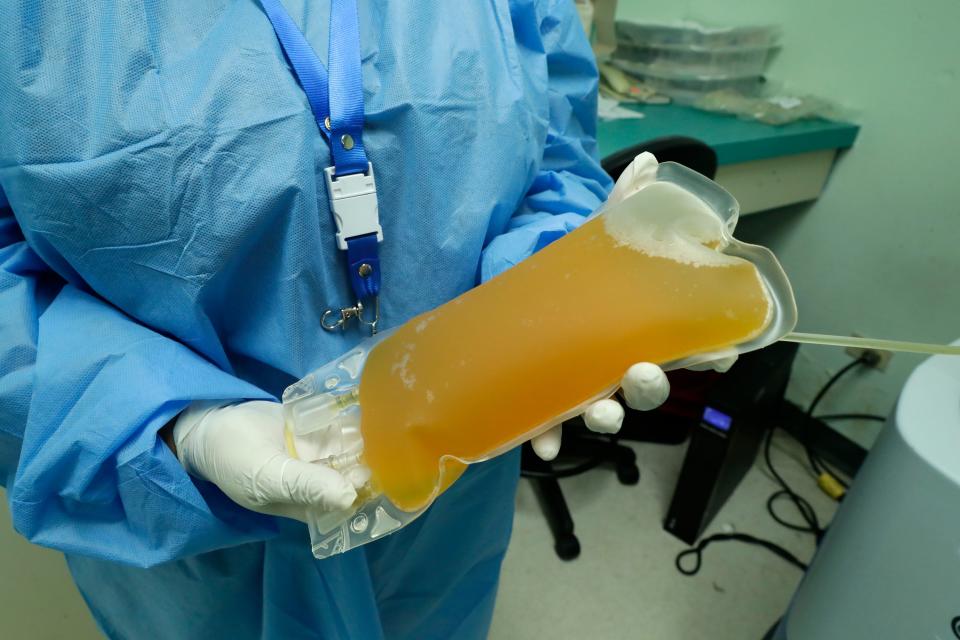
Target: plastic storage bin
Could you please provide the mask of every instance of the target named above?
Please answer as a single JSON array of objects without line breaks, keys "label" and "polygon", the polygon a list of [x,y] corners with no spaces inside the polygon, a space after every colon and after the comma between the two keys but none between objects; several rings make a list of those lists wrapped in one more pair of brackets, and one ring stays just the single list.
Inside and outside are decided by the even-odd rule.
[{"label": "plastic storage bin", "polygon": [[771,25],[764,25],[726,28],[710,28],[694,23],[681,23],[670,25],[642,24],[618,20],[615,24],[615,33],[618,44],[630,47],[658,47],[662,48],[681,47],[724,48],[773,48],[777,43],[781,33],[778,27]]},{"label": "plastic storage bin", "polygon": [[629,65],[630,70],[638,74],[673,77],[725,79],[764,75],[769,57],[774,49],[770,47],[725,47],[721,48],[694,46],[690,47],[619,46],[612,55],[614,59]]},{"label": "plastic storage bin", "polygon": [[662,75],[642,71],[638,65],[620,60],[611,60],[612,64],[638,77],[648,86],[680,103],[689,104],[697,102],[709,94],[716,91],[732,91],[745,96],[752,96],[760,93],[764,84],[763,76],[729,77],[722,77],[718,78],[694,76],[689,77]]}]

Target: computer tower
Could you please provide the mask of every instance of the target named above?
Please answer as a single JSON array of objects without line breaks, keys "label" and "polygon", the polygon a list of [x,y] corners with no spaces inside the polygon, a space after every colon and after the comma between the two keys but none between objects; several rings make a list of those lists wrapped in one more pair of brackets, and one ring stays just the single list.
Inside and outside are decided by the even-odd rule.
[{"label": "computer tower", "polygon": [[764,436],[781,407],[797,347],[794,343],[778,342],[766,348],[743,355],[732,368],[717,381],[710,390],[699,423],[692,429],[687,452],[664,524],[665,529],[690,545],[695,542],[739,483],[755,459]]}]

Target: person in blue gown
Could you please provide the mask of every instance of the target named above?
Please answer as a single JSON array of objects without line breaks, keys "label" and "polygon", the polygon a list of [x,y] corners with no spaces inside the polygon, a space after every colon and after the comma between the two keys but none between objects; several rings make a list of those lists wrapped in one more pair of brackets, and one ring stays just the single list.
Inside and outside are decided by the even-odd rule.
[{"label": "person in blue gown", "polygon": [[[111,638],[483,638],[488,631],[502,559],[509,540],[518,467],[516,451],[473,467],[416,522],[381,541],[323,561],[314,560],[303,523],[243,509],[212,482],[188,473],[159,433],[190,405],[207,400],[276,401],[286,386],[349,349],[366,335],[362,330],[321,331],[321,312],[352,300],[322,180],[331,155],[262,7],[252,0],[66,3],[28,0],[3,8],[0,61],[0,474],[17,531],[35,543],[60,550],[101,629]],[[577,226],[602,203],[612,185],[597,161],[595,145],[597,69],[572,0],[495,0],[491,2],[367,0],[359,6],[366,151],[377,172],[382,243],[382,327],[393,327],[487,280]],[[326,59],[329,3],[285,0],[285,7],[322,59]]]}]

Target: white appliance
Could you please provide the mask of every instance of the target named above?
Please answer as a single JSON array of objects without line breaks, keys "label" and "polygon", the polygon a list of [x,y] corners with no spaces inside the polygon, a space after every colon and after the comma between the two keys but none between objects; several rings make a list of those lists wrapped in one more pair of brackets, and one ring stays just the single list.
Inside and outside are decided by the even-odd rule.
[{"label": "white appliance", "polygon": [[775,640],[960,640],[960,356],[933,356],[910,375],[894,411],[855,480],[780,625],[772,636]]}]

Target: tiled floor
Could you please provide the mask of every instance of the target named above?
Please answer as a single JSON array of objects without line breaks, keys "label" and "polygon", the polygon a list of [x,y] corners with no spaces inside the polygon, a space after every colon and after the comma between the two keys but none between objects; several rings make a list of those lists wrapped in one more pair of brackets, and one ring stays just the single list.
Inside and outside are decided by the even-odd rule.
[{"label": "tiled floor", "polygon": [[[694,577],[683,576],[676,571],[673,558],[687,546],[662,530],[661,525],[682,460],[684,447],[643,444],[635,445],[642,476],[639,486],[620,486],[612,472],[599,470],[563,482],[563,489],[571,507],[582,549],[580,558],[566,563],[554,556],[551,536],[528,481],[521,481],[513,541],[503,568],[503,577],[491,635],[492,640],[535,638],[603,640],[607,639],[662,640],[712,639],[759,640],[785,609],[801,575],[799,571],[768,551],[736,542],[717,543],[705,550],[702,570]],[[812,536],[781,528],[766,514],[765,501],[777,487],[765,470],[755,465],[715,520],[708,533],[725,526],[773,540],[807,561],[813,553]],[[832,516],[835,504],[818,490],[798,462],[801,449],[785,436],[774,441],[774,459],[778,469],[801,495],[807,496],[825,522]],[[783,514],[791,516],[788,505],[782,504]]]},{"label": "tiled floor", "polygon": [[[504,566],[502,583],[491,636],[492,640],[559,639],[629,639],[684,640],[697,638],[758,640],[783,611],[800,576],[799,571],[764,550],[735,543],[722,543],[706,550],[702,572],[695,577],[681,576],[674,567],[674,556],[686,546],[662,531],[661,524],[683,456],[683,448],[643,444],[636,446],[642,473],[641,484],[631,487],[620,486],[612,472],[599,470],[562,482],[574,515],[583,551],[579,559],[566,564],[554,555],[550,534],[528,482],[521,481],[513,541]],[[11,531],[5,504],[0,509],[0,638],[91,640],[100,637],[69,578],[61,555],[29,545]],[[806,560],[814,550],[810,536],[788,531],[772,522],[763,507],[775,484],[756,466],[717,518],[713,528],[724,525],[772,539]],[[796,461],[800,453],[794,442],[784,439],[775,453],[788,480],[813,503],[824,520],[832,516],[833,504],[817,490]]]}]

